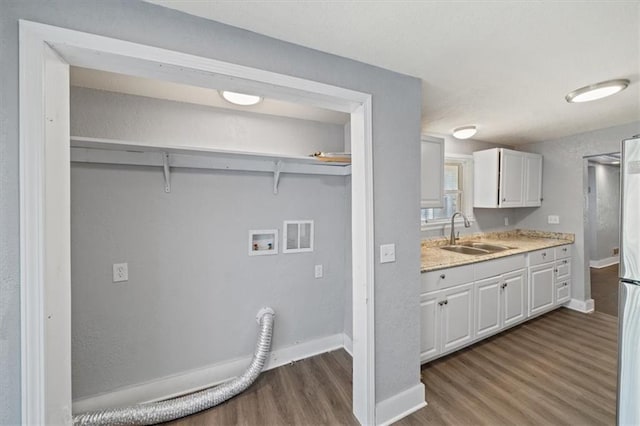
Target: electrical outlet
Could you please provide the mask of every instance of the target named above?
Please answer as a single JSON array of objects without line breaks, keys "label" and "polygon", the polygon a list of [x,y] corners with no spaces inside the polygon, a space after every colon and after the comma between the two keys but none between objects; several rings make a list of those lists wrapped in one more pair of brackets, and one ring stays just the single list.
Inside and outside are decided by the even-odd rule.
[{"label": "electrical outlet", "polygon": [[395,262],[395,244],[383,244],[385,245],[380,245],[380,263],[384,263]]},{"label": "electrical outlet", "polygon": [[619,248],[613,248],[613,255],[618,255],[619,253]]},{"label": "electrical outlet", "polygon": [[314,274],[316,279],[324,277],[323,276],[323,265],[319,264],[321,265],[315,265],[315,267]]},{"label": "electrical outlet", "polygon": [[559,216],[557,215],[549,215],[548,218],[548,224],[559,224],[560,222]]},{"label": "electrical outlet", "polygon": [[128,264],[126,263],[120,263],[118,264],[113,264],[113,282],[119,282],[128,281]]}]

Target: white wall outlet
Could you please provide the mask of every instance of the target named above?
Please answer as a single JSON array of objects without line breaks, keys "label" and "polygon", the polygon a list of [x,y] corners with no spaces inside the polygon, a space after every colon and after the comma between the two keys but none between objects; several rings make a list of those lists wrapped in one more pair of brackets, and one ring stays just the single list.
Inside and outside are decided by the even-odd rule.
[{"label": "white wall outlet", "polygon": [[324,277],[323,276],[323,265],[319,264],[321,265],[315,265],[314,274],[314,275],[316,279]]},{"label": "white wall outlet", "polygon": [[382,244],[384,245],[380,245],[380,263],[384,263],[395,262],[396,258],[395,257],[395,244]]},{"label": "white wall outlet", "polygon": [[113,282],[119,282],[128,281],[128,264],[126,263],[120,263],[118,264],[113,264]]},{"label": "white wall outlet", "polygon": [[549,215],[548,218],[548,224],[559,224],[560,222],[559,216],[557,215]]},{"label": "white wall outlet", "polygon": [[509,217],[504,217],[504,226],[509,226]]}]

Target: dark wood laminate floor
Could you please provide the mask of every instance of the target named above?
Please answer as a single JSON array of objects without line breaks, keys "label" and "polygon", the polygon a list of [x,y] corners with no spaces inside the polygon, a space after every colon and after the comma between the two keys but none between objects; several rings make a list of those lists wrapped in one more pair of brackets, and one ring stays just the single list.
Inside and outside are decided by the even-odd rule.
[{"label": "dark wood laminate floor", "polygon": [[619,265],[615,264],[604,268],[590,268],[591,286],[591,296],[594,300],[596,311],[605,313],[614,316],[618,316],[618,273]]},{"label": "dark wood laminate floor", "polygon": [[[429,405],[397,423],[404,425],[615,425],[617,322],[615,317],[598,312],[589,315],[577,313],[563,308],[533,320],[451,355],[423,366],[421,373]],[[351,358],[342,349],[263,373],[254,385],[244,393],[215,408],[169,424],[182,426],[201,425],[317,425],[358,424],[351,413]]]}]

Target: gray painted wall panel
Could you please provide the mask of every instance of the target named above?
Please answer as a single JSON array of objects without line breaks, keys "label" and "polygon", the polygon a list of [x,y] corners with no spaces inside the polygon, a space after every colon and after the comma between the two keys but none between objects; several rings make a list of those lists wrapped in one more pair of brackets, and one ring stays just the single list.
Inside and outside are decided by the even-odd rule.
[{"label": "gray painted wall panel", "polygon": [[376,400],[381,401],[417,384],[419,380],[419,233],[415,232],[419,225],[419,152],[421,89],[420,80],[371,66],[287,43],[246,31],[138,1],[60,0],[53,2],[42,0],[23,1],[9,0],[2,3],[0,18],[0,43],[2,86],[0,150],[0,182],[3,188],[0,203],[0,290],[3,301],[0,305],[3,344],[8,346],[7,354],[0,352],[0,423],[20,423],[19,319],[18,142],[18,19],[25,19],[189,53],[292,75],[373,94],[373,118],[376,245],[395,240],[399,262],[376,266]]},{"label": "gray painted wall panel", "polygon": [[[640,132],[640,121],[623,125],[585,133],[550,141],[522,146],[517,146],[519,150],[543,154],[543,205],[538,208],[518,209],[517,214],[517,227],[524,228],[575,233],[575,244],[573,253],[572,282],[572,297],[579,300],[586,300],[590,298],[590,279],[588,271],[588,246],[585,254],[585,229],[584,208],[586,201],[583,190],[587,180],[584,157],[594,155],[619,151],[622,140]],[[560,215],[560,224],[552,225],[547,223],[547,215]]]},{"label": "gray painted wall panel", "polygon": [[597,190],[597,238],[596,257],[591,259],[598,260],[614,257],[613,248],[619,248],[620,190],[620,167],[603,165],[598,164],[595,168],[595,174]]},{"label": "gray painted wall panel", "polygon": [[[253,354],[257,331],[255,315],[261,307],[272,306],[277,312],[273,349],[343,332],[345,272],[344,242],[346,191],[344,177],[286,175],[282,177],[279,195],[271,193],[272,176],[262,173],[173,169],[171,193],[165,193],[160,169],[74,163],[72,167],[72,280],[73,396],[81,398]],[[313,219],[315,223],[315,248],[313,252],[267,256],[248,256],[248,230],[278,228],[282,239],[282,220]],[[129,282],[112,283],[112,263],[129,262]],[[315,279],[313,274],[315,264],[324,264],[324,278]]]}]

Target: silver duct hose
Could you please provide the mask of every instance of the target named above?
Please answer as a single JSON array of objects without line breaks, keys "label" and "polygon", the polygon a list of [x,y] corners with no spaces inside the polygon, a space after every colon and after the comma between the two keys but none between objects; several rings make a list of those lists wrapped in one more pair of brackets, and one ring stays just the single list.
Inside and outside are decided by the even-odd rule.
[{"label": "silver duct hose", "polygon": [[246,390],[260,375],[270,350],[275,312],[270,308],[262,308],[256,318],[261,328],[254,355],[249,367],[241,376],[215,387],[210,388],[191,394],[169,400],[120,408],[103,410],[75,415],[73,419],[74,425],[150,425],[177,419],[218,405]]}]

